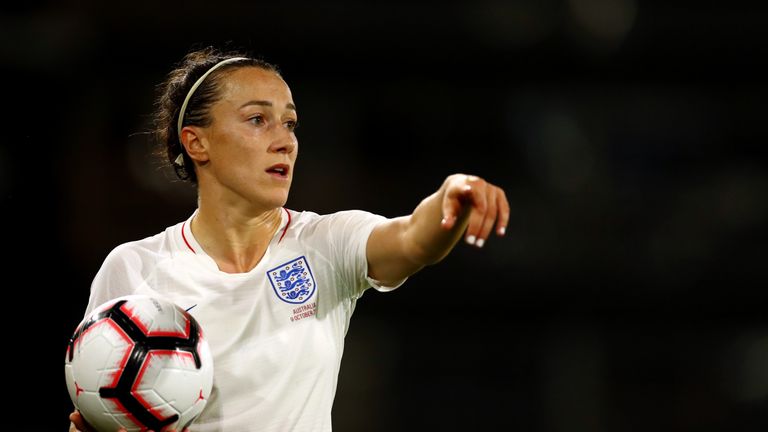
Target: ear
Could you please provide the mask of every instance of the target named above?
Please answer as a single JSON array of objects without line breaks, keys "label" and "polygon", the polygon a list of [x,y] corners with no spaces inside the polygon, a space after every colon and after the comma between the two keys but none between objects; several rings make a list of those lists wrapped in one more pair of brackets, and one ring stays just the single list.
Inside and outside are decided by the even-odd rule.
[{"label": "ear", "polygon": [[184,126],[181,131],[181,141],[187,153],[192,160],[200,164],[204,164],[210,159],[207,151],[207,140],[205,140],[205,132],[201,128],[194,126]]}]

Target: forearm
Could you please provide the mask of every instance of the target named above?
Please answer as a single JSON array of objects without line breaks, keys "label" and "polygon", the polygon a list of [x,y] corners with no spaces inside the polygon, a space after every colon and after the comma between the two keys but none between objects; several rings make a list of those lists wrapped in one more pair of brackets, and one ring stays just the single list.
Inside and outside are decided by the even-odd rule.
[{"label": "forearm", "polygon": [[418,271],[425,266],[439,262],[448,254],[462,236],[466,235],[467,242],[481,248],[495,223],[497,223],[497,235],[503,235],[508,221],[509,207],[504,192],[499,188],[486,182],[478,177],[461,174],[455,174],[446,178],[440,189],[420,202],[411,215],[393,219],[376,227],[369,238],[366,251],[370,276],[384,283],[400,281]]}]

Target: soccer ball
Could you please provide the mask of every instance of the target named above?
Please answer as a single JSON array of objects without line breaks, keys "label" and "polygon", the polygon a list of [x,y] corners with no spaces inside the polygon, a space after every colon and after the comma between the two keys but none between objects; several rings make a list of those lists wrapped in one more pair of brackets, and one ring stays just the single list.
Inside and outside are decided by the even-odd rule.
[{"label": "soccer ball", "polygon": [[120,426],[130,431],[152,430],[158,432],[173,429],[182,431],[200,415],[211,393],[213,378],[213,361],[208,344],[198,323],[189,313],[174,303],[159,298],[132,294],[112,300],[98,307],[79,324],[68,344],[65,361],[66,383],[72,402],[87,422],[99,431],[116,431]]}]

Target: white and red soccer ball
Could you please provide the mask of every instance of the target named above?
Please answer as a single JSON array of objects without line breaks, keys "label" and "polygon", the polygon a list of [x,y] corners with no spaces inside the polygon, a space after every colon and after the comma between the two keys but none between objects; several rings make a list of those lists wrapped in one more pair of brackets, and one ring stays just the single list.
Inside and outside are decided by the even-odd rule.
[{"label": "white and red soccer ball", "polygon": [[115,431],[122,426],[130,432],[151,430],[159,432],[171,429],[182,431],[200,415],[211,393],[213,377],[213,361],[208,344],[198,323],[188,312],[172,302],[149,296],[132,295],[118,298],[99,306],[79,324],[68,344],[65,362],[66,383],[73,403],[87,422],[100,431]]}]

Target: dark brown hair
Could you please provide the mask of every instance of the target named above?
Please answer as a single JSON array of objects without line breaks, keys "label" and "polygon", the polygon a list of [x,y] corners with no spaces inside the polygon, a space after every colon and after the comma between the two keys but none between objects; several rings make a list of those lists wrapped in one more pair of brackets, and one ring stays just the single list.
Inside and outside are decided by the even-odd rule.
[{"label": "dark brown hair", "polygon": [[[219,62],[233,57],[244,57],[245,59],[231,62],[221,66],[209,75],[194,92],[187,105],[182,126],[191,125],[206,127],[211,124],[210,107],[220,99],[221,85],[222,78],[230,71],[244,67],[257,67],[280,74],[277,67],[265,61],[240,52],[229,51],[223,52],[211,46],[188,53],[167,76],[166,80],[160,84],[154,117],[154,127],[158,144],[157,153],[172,166],[179,179],[197,183],[197,178],[193,162],[186,153],[178,135],[177,124],[181,107],[187,94],[198,78]],[[174,163],[180,153],[184,159],[183,164]]]}]

